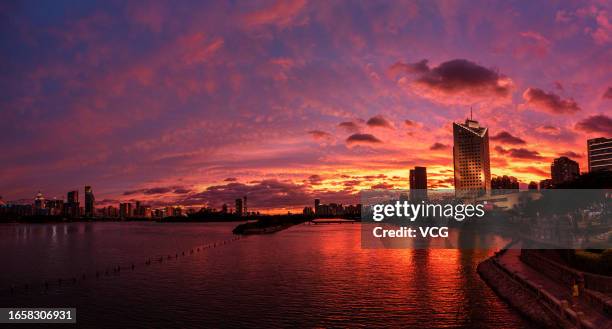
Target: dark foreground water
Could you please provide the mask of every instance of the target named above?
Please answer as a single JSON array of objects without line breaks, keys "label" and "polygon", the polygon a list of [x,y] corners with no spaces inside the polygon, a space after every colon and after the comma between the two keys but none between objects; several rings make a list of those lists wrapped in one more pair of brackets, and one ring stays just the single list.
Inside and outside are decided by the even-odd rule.
[{"label": "dark foreground water", "polygon": [[[492,251],[430,250],[363,250],[360,246],[360,228],[359,224],[301,225],[276,234],[250,237],[231,242],[234,223],[181,224],[137,223],[85,223],[29,225],[21,224],[0,224],[0,248],[2,255],[0,307],[76,307],[78,327],[91,328],[165,327],[182,328],[221,327],[271,327],[286,326],[325,327],[434,327],[521,328],[529,325],[493,293],[476,273],[476,264],[490,255]],[[228,242],[214,248],[204,249],[210,243]],[[118,273],[111,268],[123,265]],[[144,265],[150,257],[152,265]]]}]

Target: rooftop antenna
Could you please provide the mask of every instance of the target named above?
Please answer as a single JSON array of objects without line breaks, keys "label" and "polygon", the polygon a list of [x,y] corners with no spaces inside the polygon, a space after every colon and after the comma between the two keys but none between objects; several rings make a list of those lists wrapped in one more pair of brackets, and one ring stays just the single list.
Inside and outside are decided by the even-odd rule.
[{"label": "rooftop antenna", "polygon": [[472,105],[471,107],[470,105],[470,120],[474,121],[473,120]]}]

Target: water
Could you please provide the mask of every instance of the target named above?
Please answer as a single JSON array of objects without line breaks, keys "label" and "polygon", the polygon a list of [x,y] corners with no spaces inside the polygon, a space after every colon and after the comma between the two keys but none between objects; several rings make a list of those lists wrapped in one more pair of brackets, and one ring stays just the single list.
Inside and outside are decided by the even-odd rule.
[{"label": "water", "polygon": [[[235,223],[167,224],[134,222],[130,223],[81,223],[30,225],[0,224],[0,247],[4,252],[4,265],[0,275],[0,307],[76,307],[79,327],[89,328],[102,327],[166,327],[187,328],[240,326],[263,327],[294,326],[319,327],[481,327],[520,328],[530,326],[490,290],[475,271],[478,263],[490,255],[492,251],[430,250],[361,250],[359,225],[300,225],[276,234],[261,236],[252,236],[198,252],[195,248],[219,241],[230,241]],[[161,264],[154,260],[151,265],[144,265],[146,259],[166,256]],[[111,270],[117,263],[126,266],[118,274]],[[46,280],[51,284],[46,292],[42,283]],[[5,289],[14,285],[14,295]],[[103,271],[111,267],[108,277]],[[60,287],[57,278],[64,278]],[[96,270],[102,275],[95,279]],[[26,292],[24,283],[30,284]],[[75,284],[70,278],[78,278]]]}]

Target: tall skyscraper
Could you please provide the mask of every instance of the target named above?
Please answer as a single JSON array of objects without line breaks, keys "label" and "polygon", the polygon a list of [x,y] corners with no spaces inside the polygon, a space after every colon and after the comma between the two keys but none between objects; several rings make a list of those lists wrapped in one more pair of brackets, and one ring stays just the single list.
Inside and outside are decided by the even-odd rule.
[{"label": "tall skyscraper", "polygon": [[85,216],[89,217],[93,217],[94,215],[94,206],[95,198],[91,186],[85,186],[84,190],[85,194]]},{"label": "tall skyscraper", "polygon": [[591,139],[587,141],[588,158],[588,166],[589,172],[604,170],[612,170],[612,138],[599,137],[599,138]]},{"label": "tall skyscraper", "polygon": [[241,198],[237,198],[235,201],[235,212],[237,216],[242,216],[243,214],[243,201]]},{"label": "tall skyscraper", "polygon": [[410,169],[409,174],[410,200],[427,200],[427,176],[426,167],[421,167],[417,166],[413,169]]},{"label": "tall skyscraper", "polygon": [[34,207],[36,210],[40,210],[45,208],[46,205],[44,196],[43,196],[41,192],[39,191],[36,196],[34,202]]},{"label": "tall skyscraper", "polygon": [[80,207],[78,194],[78,190],[72,190],[74,191],[69,191],[67,194],[67,201],[64,205],[65,212],[64,210],[64,212],[67,217],[79,217],[80,215]]},{"label": "tall skyscraper", "polygon": [[552,184],[555,185],[565,182],[573,180],[580,175],[579,166],[577,162],[564,156],[559,158],[555,159],[551,165],[551,172]]},{"label": "tall skyscraper", "polygon": [[79,203],[78,190],[73,190],[75,191],[69,191],[67,194],[67,203]]},{"label": "tall skyscraper", "polygon": [[466,119],[465,123],[453,123],[453,135],[454,143],[453,148],[454,170],[454,182],[456,195],[467,195],[480,194],[491,189],[491,182],[488,128],[481,127],[477,121],[470,119]]},{"label": "tall skyscraper", "polygon": [[122,218],[129,218],[133,217],[134,213],[134,211],[132,203],[128,202],[124,203],[120,203],[119,212],[119,216]]},{"label": "tall skyscraper", "polygon": [[314,210],[315,214],[319,214],[320,202],[320,198],[319,200],[318,198],[314,200]]}]

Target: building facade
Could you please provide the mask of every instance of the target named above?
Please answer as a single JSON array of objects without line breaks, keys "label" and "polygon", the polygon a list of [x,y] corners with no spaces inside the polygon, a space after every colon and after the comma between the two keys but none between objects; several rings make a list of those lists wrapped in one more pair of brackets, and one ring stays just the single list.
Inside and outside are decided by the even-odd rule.
[{"label": "building facade", "polygon": [[551,174],[552,184],[555,185],[574,180],[576,178],[580,175],[579,166],[577,162],[572,160],[564,156],[559,158],[555,159],[551,165]]},{"label": "building facade", "polygon": [[612,138],[608,138],[600,137],[601,138],[590,139],[587,141],[588,159],[588,166],[589,172],[604,170],[612,170]]},{"label": "building facade", "polygon": [[238,216],[243,216],[243,199],[239,198],[238,198],[236,199],[235,200],[235,214]]},{"label": "building facade", "polygon": [[427,200],[427,176],[426,167],[415,166],[414,169],[410,169],[409,174],[410,200]]},{"label": "building facade", "polygon": [[463,195],[480,194],[491,190],[491,182],[488,128],[481,127],[477,120],[466,119],[465,123],[453,123],[453,138],[454,142],[453,149],[454,177],[455,195]]},{"label": "building facade", "polygon": [[94,212],[94,205],[95,199],[92,188],[91,186],[85,186],[84,190],[85,194],[85,216],[90,217],[94,217],[95,213]]}]

